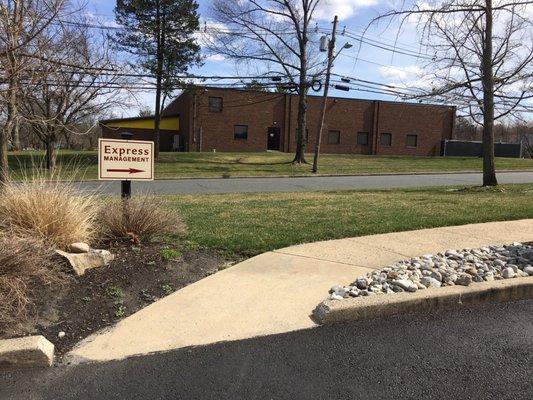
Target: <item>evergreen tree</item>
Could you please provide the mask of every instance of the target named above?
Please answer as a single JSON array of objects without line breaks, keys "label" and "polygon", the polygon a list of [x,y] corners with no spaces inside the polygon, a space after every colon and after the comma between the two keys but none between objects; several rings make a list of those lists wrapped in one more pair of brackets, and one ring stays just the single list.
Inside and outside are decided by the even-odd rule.
[{"label": "evergreen tree", "polygon": [[134,65],[153,75],[156,80],[155,121],[154,140],[155,144],[156,158],[159,154],[160,130],[160,116],[165,100],[180,84],[177,75],[186,73],[191,65],[200,63],[200,49],[194,38],[194,32],[199,29],[198,4],[193,0],[117,0],[115,11],[116,21],[125,28],[117,32],[113,38],[118,48],[135,56]]}]

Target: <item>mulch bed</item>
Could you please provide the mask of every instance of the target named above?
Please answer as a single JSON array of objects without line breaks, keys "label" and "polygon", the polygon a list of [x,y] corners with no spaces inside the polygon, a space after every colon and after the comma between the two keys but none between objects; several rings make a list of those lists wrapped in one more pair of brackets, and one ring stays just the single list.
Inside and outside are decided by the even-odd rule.
[{"label": "mulch bed", "polygon": [[[177,259],[166,259],[161,255],[170,247],[164,244],[152,243],[148,245],[133,246],[129,243],[109,243],[99,248],[107,248],[116,256],[109,266],[89,270],[82,276],[78,277],[69,272],[65,283],[59,287],[42,287],[34,289],[34,296],[37,300],[32,312],[33,317],[15,327],[10,327],[0,338],[21,336],[28,334],[42,334],[56,346],[56,354],[58,359],[82,339],[103,328],[112,325],[151,303],[179,289],[216,272],[228,264],[228,260],[211,250],[188,250],[177,254]],[[58,332],[66,332],[60,339]]]}]

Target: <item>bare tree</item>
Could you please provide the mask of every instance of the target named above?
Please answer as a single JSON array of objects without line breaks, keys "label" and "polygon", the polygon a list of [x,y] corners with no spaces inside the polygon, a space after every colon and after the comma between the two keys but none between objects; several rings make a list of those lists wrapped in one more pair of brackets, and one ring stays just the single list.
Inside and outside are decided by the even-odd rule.
[{"label": "bare tree", "polygon": [[313,76],[318,75],[318,69],[323,69],[323,61],[317,61],[313,56],[316,52],[315,46],[308,46],[314,33],[311,25],[316,8],[321,0],[214,0],[212,6],[213,17],[223,28],[207,32],[208,47],[214,52],[242,63],[244,61],[252,62],[270,73],[283,74],[299,95],[297,123],[297,144],[294,163],[305,163],[305,156],[307,116],[307,95]]},{"label": "bare tree", "polygon": [[3,75],[0,88],[0,101],[5,109],[5,122],[4,129],[0,130],[0,182],[9,176],[8,157],[8,143],[10,139],[15,149],[20,148],[19,131],[19,119],[18,115],[20,94],[20,83],[21,75],[27,70],[26,55],[34,50],[32,46],[37,37],[51,24],[56,20],[64,8],[66,0],[3,0],[0,4],[0,64]]},{"label": "bare tree", "polygon": [[500,0],[493,6],[493,0],[444,0],[446,1],[420,2],[416,1],[409,9],[398,9],[392,10],[374,19],[373,23],[384,20],[400,19],[399,33],[408,21],[416,20],[421,34],[421,44],[427,47],[428,53],[434,53],[434,61],[428,65],[430,86],[421,88],[421,94],[413,97],[441,97],[460,106],[475,123],[482,127],[483,151],[483,186],[497,185],[494,158],[494,122],[499,119],[510,117],[522,111],[524,102],[533,97],[533,26],[526,7],[533,2],[525,0]]},{"label": "bare tree", "polygon": [[94,130],[94,124],[89,124],[99,115],[122,103],[122,88],[126,85],[125,78],[121,77],[120,70],[115,61],[106,36],[93,37],[83,23],[71,21],[55,29],[45,32],[37,41],[39,56],[33,59],[33,70],[39,71],[38,76],[24,83],[24,101],[20,112],[25,124],[31,129],[44,145],[46,150],[46,168],[53,169],[56,163],[56,146],[62,138],[69,141],[73,135],[87,134]]}]

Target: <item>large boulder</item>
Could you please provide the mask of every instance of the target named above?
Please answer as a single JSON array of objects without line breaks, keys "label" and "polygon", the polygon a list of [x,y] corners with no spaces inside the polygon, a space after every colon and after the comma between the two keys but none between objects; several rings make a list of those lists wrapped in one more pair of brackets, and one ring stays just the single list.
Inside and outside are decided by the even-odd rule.
[{"label": "large boulder", "polygon": [[84,275],[85,271],[89,269],[96,268],[109,265],[110,262],[114,259],[114,255],[108,251],[104,250],[91,249],[86,253],[68,253],[60,250],[56,250],[57,253],[68,260],[74,271],[78,276]]}]

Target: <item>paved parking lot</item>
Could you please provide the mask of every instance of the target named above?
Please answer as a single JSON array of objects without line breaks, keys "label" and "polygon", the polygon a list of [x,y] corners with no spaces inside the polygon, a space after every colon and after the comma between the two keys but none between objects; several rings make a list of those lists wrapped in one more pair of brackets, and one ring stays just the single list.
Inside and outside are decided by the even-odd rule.
[{"label": "paved parking lot", "polygon": [[405,315],[387,319],[335,325],[233,342],[224,342],[208,346],[186,348],[113,362],[60,367],[42,371],[0,375],[0,396],[1,400],[124,399],[381,399],[502,399],[527,400],[532,393],[531,364],[533,344],[533,300],[513,303],[505,303],[425,315]]}]

